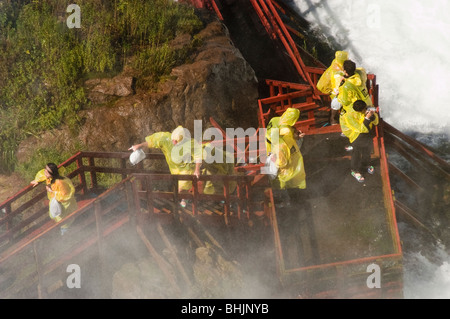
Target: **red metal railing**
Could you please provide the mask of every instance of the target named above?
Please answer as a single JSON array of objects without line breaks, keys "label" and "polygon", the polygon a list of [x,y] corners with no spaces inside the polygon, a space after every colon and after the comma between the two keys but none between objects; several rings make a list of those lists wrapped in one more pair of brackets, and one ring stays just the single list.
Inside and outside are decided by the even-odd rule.
[{"label": "red metal railing", "polygon": [[[250,128],[249,134],[243,137],[237,136],[228,136],[226,131],[211,117],[210,120],[211,124],[221,133],[223,139],[216,139],[210,143],[216,147],[223,147],[226,151],[233,152],[236,165],[235,170],[239,172],[245,172],[252,175],[258,174],[264,162],[266,154],[265,147],[265,133],[259,128],[254,130],[253,134]],[[246,133],[243,129],[240,133]]]},{"label": "red metal railing", "polygon": [[[2,298],[18,297],[35,298],[45,298],[55,290],[59,289],[61,285],[44,285],[44,278],[48,278],[63,265],[69,264],[78,256],[84,253],[93,253],[102,257],[103,251],[103,241],[114,231],[129,223],[133,217],[135,210],[130,208],[133,204],[132,197],[129,193],[131,189],[130,184],[130,179],[125,179],[115,187],[110,189],[66,217],[59,224],[48,219],[35,233],[31,233],[6,247],[4,245],[0,254],[0,265],[4,271],[0,276],[0,282],[7,282],[11,277],[15,278],[14,285],[0,292]],[[68,223],[76,219],[77,223],[71,223],[71,236],[69,241],[63,240],[55,241],[56,236],[61,237],[59,228],[64,223]],[[118,210],[118,203],[126,203],[126,208]],[[17,264],[24,265],[17,268]]]},{"label": "red metal railing", "polygon": [[[395,198],[395,207],[406,219],[438,240],[438,237],[432,223],[430,223],[432,214],[438,214],[446,201],[445,194],[445,188],[450,182],[450,164],[439,156],[429,147],[410,137],[383,121],[382,124],[382,132],[385,137],[385,143],[389,148],[390,152],[399,155],[403,160],[407,161],[412,169],[412,174],[407,172],[404,168],[400,169],[393,161],[388,162],[390,174],[394,177],[399,179],[405,182],[403,188],[400,192],[409,194],[415,201],[418,205],[405,201],[401,198]],[[430,185],[434,188],[432,192],[427,189]],[[427,205],[421,205],[418,203],[427,203]]]},{"label": "red metal railing", "polygon": [[[233,202],[237,202],[238,213],[239,219],[243,210],[247,212],[248,217],[252,209],[249,205],[250,197],[249,186],[254,177],[242,175],[230,176],[221,176],[203,175],[197,179],[190,175],[171,175],[167,168],[157,170],[147,166],[151,162],[159,161],[164,166],[165,160],[163,153],[149,153],[144,161],[133,167],[128,163],[129,153],[113,152],[79,152],[58,166],[69,168],[75,166],[66,176],[72,179],[78,178],[78,182],[74,181],[77,192],[82,200],[89,199],[89,194],[99,189],[98,174],[108,174],[117,175],[124,179],[133,174],[152,174],[147,181],[164,181],[175,184],[178,180],[192,180],[194,185],[192,193],[182,195],[193,201],[192,210],[194,216],[198,211],[198,202],[202,200],[213,200],[224,201],[225,219],[228,220],[229,214],[229,205]],[[4,230],[0,235],[0,248],[11,242],[16,242],[21,239],[33,237],[41,231],[43,226],[48,224],[48,207],[46,203],[46,191],[42,185],[35,188],[29,185],[0,204],[0,211],[4,212],[0,222],[0,227]],[[200,185],[208,180],[224,182],[224,194],[211,195],[201,194]],[[167,193],[158,193],[158,197],[173,199],[177,192],[171,190]],[[232,181],[238,184],[236,195],[230,194],[228,184]],[[244,208],[243,203],[246,203]]]},{"label": "red metal railing", "polygon": [[289,31],[286,27],[278,13],[278,12],[271,0],[263,1],[265,0],[250,0],[253,6],[270,36],[274,39],[276,38],[282,42],[296,69],[305,82],[309,84],[314,91],[313,93],[315,98],[317,98],[316,93],[321,94],[316,89],[310,75],[306,70],[306,66],[301,57],[297,46],[291,36]]},{"label": "red metal railing", "polygon": [[[30,185],[17,193],[0,204],[0,211],[4,211],[0,219],[0,229],[4,229],[0,236],[0,247],[8,242],[29,236],[33,236],[36,231],[40,231],[42,226],[48,222],[48,208],[45,204],[47,195],[45,188],[41,185],[34,187]],[[69,172],[65,175],[73,180],[76,191],[79,195],[88,195],[89,190],[94,190],[98,188],[98,174],[107,173],[120,174],[124,178],[132,173],[151,172],[158,173],[158,171],[145,169],[143,168],[144,162],[135,167],[126,164],[130,153],[108,153],[86,152],[79,152],[58,166],[63,167]],[[148,154],[145,161],[157,160],[163,162],[165,157],[161,154]],[[109,159],[109,165],[104,164],[96,165],[94,160],[97,159]],[[113,164],[111,160],[117,161]]]},{"label": "red metal railing", "polygon": [[[0,275],[0,284],[7,282],[11,276],[19,276],[20,280],[10,289],[0,292],[1,297],[17,296],[35,284],[35,290],[31,289],[33,297],[45,298],[55,287],[43,287],[43,278],[49,276],[62,265],[76,257],[90,251],[102,258],[105,238],[127,224],[137,228],[141,238],[147,247],[152,247],[149,239],[143,236],[142,229],[151,221],[171,219],[180,214],[187,214],[193,217],[210,215],[213,209],[207,203],[218,203],[222,206],[220,214],[211,218],[227,225],[234,225],[240,222],[247,222],[256,216],[260,218],[267,209],[252,200],[252,184],[254,177],[250,175],[218,176],[204,175],[197,179],[190,175],[171,175],[168,170],[164,173],[149,169],[147,161],[165,161],[163,154],[147,154],[147,158],[136,167],[131,167],[127,162],[130,153],[79,152],[61,165],[72,171],[66,175],[73,179],[78,178],[77,191],[85,197],[79,203],[79,208],[57,224],[48,218],[48,206],[45,202],[46,194],[45,190],[28,186],[1,204],[0,209],[7,209],[6,216],[0,220],[0,225],[4,230],[0,237],[0,265],[4,271]],[[59,234],[60,225],[71,222],[70,236],[79,236],[78,240],[70,240],[77,243],[58,252],[52,243],[44,250],[40,249],[40,242],[50,241]],[[98,179],[100,174],[113,174],[123,179],[100,195],[92,197],[87,196],[100,187]],[[207,181],[223,182],[223,194],[201,194],[201,184]],[[179,194],[177,184],[179,180],[191,180],[193,184],[192,193]],[[27,270],[13,266],[22,258],[31,258],[27,265],[34,270]],[[181,197],[192,201],[186,208],[179,207]],[[231,193],[228,185],[232,182],[237,184],[236,193]],[[51,246],[52,256],[45,257]],[[27,273],[18,275],[17,271]]]},{"label": "red metal railing", "polygon": [[288,108],[295,108],[300,110],[302,115],[305,111],[308,115],[308,119],[303,119],[298,121],[295,126],[305,132],[312,130],[317,125],[314,113],[315,111],[321,109],[313,100],[313,94],[312,89],[308,85],[271,80],[266,80],[266,83],[269,87],[270,97],[261,99],[258,100],[259,112],[258,116],[260,127],[265,128],[272,116],[281,116],[284,111]]}]

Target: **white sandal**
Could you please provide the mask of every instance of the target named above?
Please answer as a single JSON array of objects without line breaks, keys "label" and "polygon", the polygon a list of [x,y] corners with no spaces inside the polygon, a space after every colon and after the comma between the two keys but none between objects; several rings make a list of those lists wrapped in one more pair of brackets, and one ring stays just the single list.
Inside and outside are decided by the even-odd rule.
[{"label": "white sandal", "polygon": [[358,182],[364,182],[365,180],[364,178],[360,173],[352,171],[351,174]]}]

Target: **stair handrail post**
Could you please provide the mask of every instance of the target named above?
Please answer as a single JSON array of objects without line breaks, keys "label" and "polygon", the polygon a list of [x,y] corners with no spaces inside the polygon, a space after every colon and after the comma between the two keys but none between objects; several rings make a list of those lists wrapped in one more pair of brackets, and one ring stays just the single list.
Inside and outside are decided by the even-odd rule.
[{"label": "stair handrail post", "polygon": [[198,202],[199,192],[198,188],[199,180],[197,177],[194,177],[193,180],[193,197],[192,212],[193,216],[196,216],[198,213]]},{"label": "stair handrail post", "polygon": [[141,177],[137,177],[131,181],[132,191],[134,199],[135,214],[136,226],[138,226],[142,221],[142,216],[140,198],[139,193],[139,189],[137,184],[139,179],[140,181],[141,179]]},{"label": "stair handrail post", "polygon": [[[92,171],[90,172],[91,186],[94,190],[95,189],[98,187],[97,179],[97,175],[95,171]],[[88,160],[89,166],[94,167],[95,167],[95,160],[93,156],[88,156]]]},{"label": "stair handrail post", "polygon": [[82,191],[83,195],[87,194],[88,192],[88,188],[87,186],[85,173],[83,161],[83,157],[82,153],[79,153],[76,158],[76,162],[77,168],[79,171],[79,179],[80,183],[82,186]]},{"label": "stair handrail post", "polygon": [[149,215],[150,218],[152,218],[154,213],[154,204],[152,184],[152,176],[150,175],[148,175],[145,180],[146,189],[147,197],[146,195],[147,201],[147,208]]}]

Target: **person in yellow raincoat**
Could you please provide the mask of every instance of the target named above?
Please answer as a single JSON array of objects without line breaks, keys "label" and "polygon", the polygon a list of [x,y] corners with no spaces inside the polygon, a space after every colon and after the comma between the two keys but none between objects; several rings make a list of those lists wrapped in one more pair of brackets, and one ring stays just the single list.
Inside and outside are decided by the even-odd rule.
[{"label": "person in yellow raincoat", "polygon": [[[75,196],[75,188],[70,179],[61,175],[56,164],[52,163],[48,163],[45,167],[36,174],[35,179],[30,183],[34,186],[38,185],[41,182],[46,182],[47,196],[50,201],[54,198],[62,205],[62,213],[55,217],[50,209],[49,211],[50,218],[59,223],[60,221],[78,208],[77,202]],[[64,234],[67,230],[71,222],[61,225],[61,234]]]},{"label": "person in yellow raincoat", "polygon": [[[188,134],[182,126],[178,126],[173,132],[157,132],[145,138],[145,142],[134,145],[129,149],[135,151],[143,147],[154,148],[160,149],[163,153],[170,170],[171,174],[178,175],[193,175],[199,177],[201,173],[202,157],[202,146],[197,143],[193,138],[189,139],[184,137]],[[188,180],[180,180],[178,183],[178,189],[179,193],[187,193],[192,187],[192,181]],[[180,203],[184,208],[186,205],[186,200],[182,199]]]},{"label": "person in yellow raincoat", "polygon": [[306,174],[302,155],[297,141],[304,133],[299,132],[294,126],[300,115],[300,110],[293,108],[288,108],[282,115],[279,120],[279,126],[272,126],[268,135],[266,135],[266,142],[269,146],[269,160],[273,161],[278,170],[276,178],[271,181],[272,187],[277,194],[280,190],[286,190],[291,203],[298,203],[301,197],[299,191],[306,188]]},{"label": "person in yellow raincoat", "polygon": [[267,155],[271,155],[271,143],[272,129],[277,129],[280,136],[291,135],[298,143],[299,149],[301,144],[302,139],[306,134],[298,130],[294,126],[298,119],[300,115],[300,110],[293,108],[289,108],[279,117],[273,117],[269,122],[266,129],[265,138],[266,151]]},{"label": "person in yellow raincoat", "polygon": [[[306,178],[305,169],[303,161],[303,157],[298,147],[296,142],[291,136],[287,135],[285,136],[279,136],[277,142],[272,143],[272,149],[273,159],[278,169],[278,173],[276,178],[272,184],[273,187],[279,189],[306,189]],[[276,141],[276,138],[272,139]]]},{"label": "person in yellow raincoat", "polygon": [[377,113],[373,110],[368,110],[367,105],[363,100],[357,100],[341,118],[341,128],[344,135],[348,137],[349,141],[353,147],[351,161],[351,174],[360,182],[364,182],[365,178],[362,174],[363,169],[366,170],[370,174],[374,174],[374,167],[370,163],[370,148],[374,133],[373,132],[375,126],[379,124],[379,118]]},{"label": "person in yellow raincoat", "polygon": [[[344,65],[345,81],[339,88],[338,100],[342,107],[344,111],[347,111],[352,104],[357,100],[363,100],[366,104],[368,108],[372,108],[373,104],[372,100],[370,96],[366,85],[367,77],[366,71],[362,68],[356,68],[356,64],[350,60],[345,60]],[[341,112],[341,116],[342,114],[345,112]]]},{"label": "person in yellow raincoat", "polygon": [[344,71],[343,67],[344,61],[348,60],[348,52],[344,51],[335,51],[335,58],[332,62],[330,66],[326,69],[319,79],[316,86],[318,90],[324,93],[329,95],[331,100],[331,107],[330,124],[334,125],[338,123],[338,115],[341,105],[337,100],[337,96],[339,92],[339,87],[344,77]]}]

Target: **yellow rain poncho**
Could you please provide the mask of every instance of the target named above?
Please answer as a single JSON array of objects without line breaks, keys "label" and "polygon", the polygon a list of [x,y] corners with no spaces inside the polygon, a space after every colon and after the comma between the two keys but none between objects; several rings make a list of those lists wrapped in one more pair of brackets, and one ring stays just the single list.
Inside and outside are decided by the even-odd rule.
[{"label": "yellow rain poncho", "polygon": [[278,143],[272,143],[272,152],[276,157],[276,161],[275,163],[278,168],[278,173],[277,178],[272,181],[272,187],[281,189],[292,188],[306,189],[306,177],[302,154],[301,153],[295,140],[287,136],[279,137]]},{"label": "yellow rain poncho", "polygon": [[[176,146],[172,143],[172,133],[168,132],[158,132],[144,138],[149,148],[158,148],[163,152],[171,174],[178,175],[190,175],[194,174],[196,162],[201,161],[202,155],[202,149],[194,139],[183,139],[174,134],[173,138],[179,142]],[[180,190],[190,190],[192,187],[192,181],[179,181],[178,185]],[[176,133],[180,133],[178,129]],[[183,143],[190,143],[186,145]]]},{"label": "yellow rain poncho", "polygon": [[306,188],[306,177],[302,154],[301,153],[294,135],[295,125],[300,115],[300,110],[293,108],[288,108],[276,122],[271,128],[270,132],[268,132],[269,136],[266,135],[266,141],[270,141],[271,153],[275,155],[276,161],[275,163],[278,169],[277,178],[272,181],[272,187],[281,189],[290,188],[298,188],[302,189]]},{"label": "yellow rain poncho", "polygon": [[[221,148],[212,146],[210,143],[204,143],[203,146],[204,154],[212,156],[216,160],[208,160],[207,155],[203,164],[202,175],[234,175],[234,162],[227,163],[227,155],[229,160],[234,159],[233,155],[221,149]],[[224,194],[223,182],[219,181],[206,181],[203,187],[203,193],[208,194]],[[228,185],[229,187],[229,193],[233,193],[237,186],[235,181],[230,181]]]},{"label": "yellow rain poncho", "polygon": [[336,51],[335,58],[332,62],[330,66],[326,69],[319,79],[317,85],[317,89],[323,93],[330,95],[331,99],[335,97],[338,92],[339,86],[344,75],[343,70],[343,65],[344,61],[348,59],[348,53],[345,51]]},{"label": "yellow rain poncho", "polygon": [[[49,200],[52,200],[55,196],[57,201],[61,203],[63,208],[63,212],[58,216],[53,218],[50,213],[50,217],[57,222],[61,221],[65,217],[77,209],[77,203],[75,197],[75,188],[72,182],[69,178],[65,177],[61,179],[55,179],[52,184],[49,178],[48,180],[45,175],[45,169],[41,169],[36,175],[34,181],[39,182],[44,182],[51,187],[52,192],[47,192],[47,196]],[[67,227],[69,225],[63,225]]]},{"label": "yellow rain poncho", "polygon": [[346,112],[349,108],[356,100],[363,100],[367,105],[369,107],[373,106],[372,100],[370,96],[366,85],[367,77],[366,71],[362,68],[357,68],[354,75],[346,79],[343,85],[339,87],[339,91],[338,100]]},{"label": "yellow rain poncho", "polygon": [[271,153],[271,141],[273,134],[273,129],[279,129],[279,135],[284,137],[289,135],[293,140],[295,136],[293,136],[295,128],[294,126],[298,119],[300,115],[300,110],[293,108],[289,108],[279,117],[275,117],[271,119],[267,127],[266,132],[266,148],[267,154]]},{"label": "yellow rain poncho", "polygon": [[[340,121],[342,133],[349,138],[350,143],[352,143],[358,138],[359,134],[363,133],[367,133],[369,132],[368,128],[364,124],[365,114],[358,112],[354,111],[352,107],[344,114],[343,114]],[[369,127],[371,128],[379,123],[379,118],[377,113],[374,113],[376,119],[370,122]]]}]

